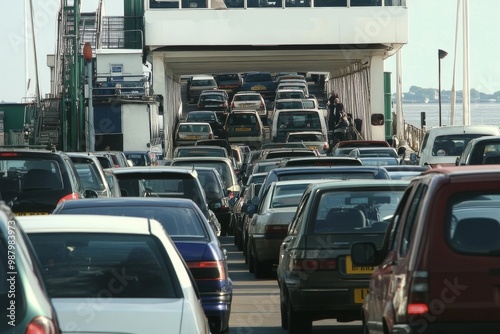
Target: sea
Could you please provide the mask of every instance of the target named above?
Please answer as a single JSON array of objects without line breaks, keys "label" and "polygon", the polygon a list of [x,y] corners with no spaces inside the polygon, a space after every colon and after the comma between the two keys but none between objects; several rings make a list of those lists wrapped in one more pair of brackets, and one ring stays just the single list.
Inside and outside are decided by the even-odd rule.
[{"label": "sea", "polygon": [[[404,122],[421,129],[421,113],[425,112],[426,127],[427,129],[439,126],[439,103],[403,103],[402,105]],[[470,104],[470,116],[472,125],[493,125],[500,126],[500,102],[476,102]],[[442,103],[441,110],[441,125],[451,125],[451,105],[448,103]],[[455,106],[455,121],[453,125],[463,125],[463,105],[458,103]],[[396,112],[396,106],[394,103],[393,108],[393,112]]]}]

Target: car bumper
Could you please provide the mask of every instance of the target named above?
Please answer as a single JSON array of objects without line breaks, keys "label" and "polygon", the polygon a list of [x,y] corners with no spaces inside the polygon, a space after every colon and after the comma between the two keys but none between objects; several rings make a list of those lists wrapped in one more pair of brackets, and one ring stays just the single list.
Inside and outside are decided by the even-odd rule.
[{"label": "car bumper", "polygon": [[496,334],[500,333],[500,321],[487,323],[483,322],[460,322],[438,323],[427,321],[423,318],[420,320],[415,320],[413,325],[405,324],[397,324],[393,326],[392,331],[393,334],[417,334],[421,333],[432,334],[470,334],[478,331],[482,334]]},{"label": "car bumper", "polygon": [[289,297],[291,299],[294,309],[298,311],[305,311],[314,313],[318,313],[346,311],[359,315],[361,320],[362,303],[354,303],[354,288],[314,288],[310,287],[306,288],[298,287],[288,287]]},{"label": "car bumper", "polygon": [[229,321],[231,309],[232,293],[210,293],[206,292],[201,294],[201,301],[204,312],[210,323],[217,325],[215,327],[223,330],[229,326]]},{"label": "car bumper", "polygon": [[255,250],[256,255],[259,261],[268,261],[278,265],[280,248],[284,238],[275,239],[263,238],[254,238]]}]

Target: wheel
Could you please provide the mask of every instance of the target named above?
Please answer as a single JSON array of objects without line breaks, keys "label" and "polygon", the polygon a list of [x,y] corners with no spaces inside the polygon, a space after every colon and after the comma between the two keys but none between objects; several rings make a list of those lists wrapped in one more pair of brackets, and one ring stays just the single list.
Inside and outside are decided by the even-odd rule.
[{"label": "wheel", "polygon": [[256,255],[254,256],[253,257],[253,262],[254,274],[255,278],[265,278],[268,276],[269,272],[267,269],[267,266],[265,262],[259,261]]},{"label": "wheel", "polygon": [[299,312],[295,312],[290,298],[287,298],[287,306],[288,334],[310,334],[312,330],[312,322],[311,318],[304,314],[300,314]]},{"label": "wheel", "polygon": [[288,329],[288,314],[286,302],[286,297],[284,291],[284,287],[281,287],[280,290],[280,305],[281,321],[281,325],[284,330]]},{"label": "wheel", "polygon": [[246,259],[247,257],[248,268],[250,273],[254,273],[254,260],[253,258],[251,246],[249,240],[247,243],[247,252]]}]

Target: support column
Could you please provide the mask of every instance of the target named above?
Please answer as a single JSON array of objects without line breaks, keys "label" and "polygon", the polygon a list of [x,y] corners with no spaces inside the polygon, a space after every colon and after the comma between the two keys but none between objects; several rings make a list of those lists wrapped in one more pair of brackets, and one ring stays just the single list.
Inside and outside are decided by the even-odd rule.
[{"label": "support column", "polygon": [[[379,114],[384,115],[384,61],[382,56],[375,55],[371,57],[370,69],[370,81],[369,85],[370,89],[370,115]],[[370,125],[371,127],[371,137],[366,139],[377,140],[386,140],[385,135],[385,127],[384,123],[379,125]],[[371,118],[366,121],[371,124]]]}]

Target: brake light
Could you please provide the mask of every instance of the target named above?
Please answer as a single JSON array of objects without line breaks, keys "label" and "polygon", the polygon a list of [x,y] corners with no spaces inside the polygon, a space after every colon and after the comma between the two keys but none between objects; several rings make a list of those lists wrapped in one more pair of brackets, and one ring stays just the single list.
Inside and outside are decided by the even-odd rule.
[{"label": "brake light", "polygon": [[268,236],[286,236],[288,231],[288,225],[266,225],[264,233]]},{"label": "brake light", "polygon": [[264,109],[265,108],[265,104],[262,100],[261,102],[260,109]]},{"label": "brake light", "polygon": [[208,136],[208,139],[214,139],[213,135],[214,134],[210,132]]},{"label": "brake light", "polygon": [[80,195],[78,193],[74,192],[73,193],[63,196],[65,197],[60,198],[57,204],[59,204],[67,200],[72,200],[81,199]]},{"label": "brake light", "polygon": [[231,104],[231,109],[234,109],[235,107],[235,105],[233,101]]},{"label": "brake light", "polygon": [[337,259],[294,259],[292,263],[293,269],[295,271],[311,271],[332,270],[337,270]]},{"label": "brake light", "polygon": [[423,314],[429,311],[428,307],[429,293],[429,276],[428,271],[415,271],[413,274],[412,281],[410,285],[410,291],[408,300],[407,311],[407,315],[414,314]]},{"label": "brake light", "polygon": [[54,321],[43,316],[40,316],[35,318],[28,324],[25,334],[56,334],[60,333],[58,328]]},{"label": "brake light", "polygon": [[191,272],[193,276],[196,280],[222,280],[226,279],[225,267],[222,261],[199,261],[195,262],[187,262],[187,265]]},{"label": "brake light", "polygon": [[224,102],[222,107],[225,108],[227,107],[227,103],[225,102]]},{"label": "brake light", "polygon": [[324,142],[323,149],[325,151],[329,149],[329,146],[327,142]]},{"label": "brake light", "polygon": [[1,154],[0,152],[0,157],[13,157],[18,155],[17,153],[13,152],[2,152]]}]

